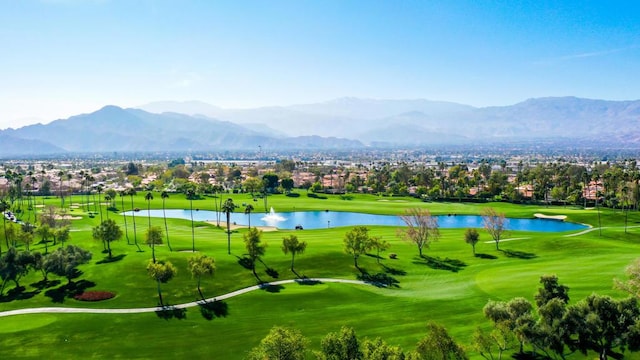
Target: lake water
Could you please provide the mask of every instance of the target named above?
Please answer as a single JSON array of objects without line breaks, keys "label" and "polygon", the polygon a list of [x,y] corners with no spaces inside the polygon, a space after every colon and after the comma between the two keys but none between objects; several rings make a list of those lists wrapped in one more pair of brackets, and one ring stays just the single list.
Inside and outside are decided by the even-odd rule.
[{"label": "lake water", "polygon": [[[404,226],[403,222],[399,216],[389,215],[378,215],[349,212],[323,211],[307,211],[303,212],[288,212],[267,214],[260,212],[251,212],[251,226],[275,226],[280,229],[293,229],[301,225],[304,229],[319,229],[323,228],[362,225]],[[543,219],[519,219],[511,218],[506,221],[507,230],[546,232],[560,232],[587,229],[585,225],[557,220]],[[483,221],[481,216],[465,215],[437,215],[439,228],[483,228]],[[200,210],[193,210],[193,217],[194,221],[216,221],[216,211]],[[191,219],[191,210],[166,209],[166,218]],[[240,225],[249,225],[249,216],[241,212],[231,213],[231,222]],[[150,216],[163,218],[163,210],[150,210]],[[147,210],[142,209],[134,214],[138,217],[148,217]],[[223,225],[226,221],[225,213],[221,213],[220,218]],[[124,213],[130,217],[131,211]]]}]

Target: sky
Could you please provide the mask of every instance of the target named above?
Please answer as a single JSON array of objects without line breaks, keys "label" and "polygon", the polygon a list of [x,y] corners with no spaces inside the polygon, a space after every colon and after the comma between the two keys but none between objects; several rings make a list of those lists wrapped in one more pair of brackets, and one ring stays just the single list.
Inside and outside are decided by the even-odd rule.
[{"label": "sky", "polygon": [[531,98],[551,96],[572,96],[611,100],[640,100],[640,1],[489,0],[222,0],[0,0],[0,129],[53,120],[95,111],[108,104],[131,107],[162,100],[196,100],[227,108],[239,108],[321,102],[345,96],[381,99],[424,99],[456,102],[480,107],[510,105]]}]

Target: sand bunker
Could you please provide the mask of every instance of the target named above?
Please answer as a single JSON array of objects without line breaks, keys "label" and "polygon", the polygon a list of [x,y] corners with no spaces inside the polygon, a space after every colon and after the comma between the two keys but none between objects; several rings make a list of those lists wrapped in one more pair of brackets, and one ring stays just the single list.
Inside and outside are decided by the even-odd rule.
[{"label": "sand bunker", "polygon": [[535,213],[534,216],[536,218],[544,219],[548,219],[564,221],[567,217],[566,215],[546,215],[539,213]]}]

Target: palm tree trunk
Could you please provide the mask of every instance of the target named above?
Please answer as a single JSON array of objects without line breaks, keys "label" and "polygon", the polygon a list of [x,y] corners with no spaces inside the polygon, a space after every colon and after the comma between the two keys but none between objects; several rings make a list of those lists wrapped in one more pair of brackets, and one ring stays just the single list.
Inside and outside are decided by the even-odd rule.
[{"label": "palm tree trunk", "polygon": [[230,254],[230,233],[231,235],[230,228],[230,213],[228,212],[227,211],[226,216],[227,229],[228,245],[228,254]]},{"label": "palm tree trunk", "polygon": [[171,252],[172,250],[169,240],[168,229],[166,217],[165,206],[165,200],[163,197],[163,213],[165,229],[166,236],[167,242],[168,247]]},{"label": "palm tree trunk", "polygon": [[124,196],[121,196],[121,200],[123,216],[124,220],[125,229],[125,233],[128,245],[131,245],[130,240],[128,233],[128,229],[127,218],[125,214]]},{"label": "palm tree trunk", "polygon": [[131,201],[132,213],[133,231],[134,239],[134,243],[138,249],[138,251],[142,251],[137,242],[136,226],[135,217],[135,213],[133,199],[133,195],[131,195]]},{"label": "palm tree trunk", "polygon": [[194,228],[193,211],[192,200],[190,200],[190,213],[191,219],[192,245],[192,252],[195,252],[195,237]]},{"label": "palm tree trunk", "polygon": [[162,295],[161,291],[160,282],[161,281],[157,281],[157,287],[159,298],[161,308],[162,307],[164,307]]}]

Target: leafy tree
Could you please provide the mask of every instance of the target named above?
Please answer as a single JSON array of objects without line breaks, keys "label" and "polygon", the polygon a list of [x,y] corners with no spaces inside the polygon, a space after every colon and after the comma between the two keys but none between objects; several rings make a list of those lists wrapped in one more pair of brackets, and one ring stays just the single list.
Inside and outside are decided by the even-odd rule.
[{"label": "leafy tree", "polygon": [[423,257],[423,248],[429,248],[431,242],[436,241],[440,236],[437,218],[433,217],[427,209],[413,208],[408,210],[400,217],[406,225],[406,228],[398,230],[399,235],[406,240],[415,244],[418,248],[420,257]]},{"label": "leafy tree", "polygon": [[77,267],[90,261],[92,257],[90,252],[74,245],[67,245],[67,247],[57,249],[48,256],[46,260],[46,265],[49,270],[49,272],[67,278],[69,284],[71,284],[71,280],[79,275],[79,271]]},{"label": "leafy tree", "polygon": [[70,227],[68,226],[64,226],[59,228],[54,231],[54,245],[57,239],[60,243],[62,247],[64,244],[70,237]]},{"label": "leafy tree", "polygon": [[298,330],[278,326],[274,326],[266,337],[261,340],[260,344],[249,352],[249,359],[260,360],[300,360],[305,359],[305,352],[308,341]]},{"label": "leafy tree", "polygon": [[2,278],[2,284],[0,288],[0,297],[4,292],[5,286],[10,281],[14,282],[16,288],[20,288],[19,279],[28,273],[28,268],[32,261],[31,254],[27,251],[19,251],[14,247],[10,247],[0,258],[0,278]]},{"label": "leafy tree", "polygon": [[557,298],[565,303],[565,304],[569,302],[568,287],[564,285],[559,284],[557,275],[545,275],[540,277],[540,282],[542,285],[542,287],[538,289],[538,292],[535,296],[536,305],[540,308],[551,300]]},{"label": "leafy tree", "polygon": [[120,228],[113,219],[107,219],[97,226],[93,228],[93,239],[102,241],[104,245],[105,243],[108,253],[108,257],[112,259],[112,253],[110,243],[117,240],[121,238],[123,234]]},{"label": "leafy tree", "polygon": [[254,177],[248,177],[242,184],[245,190],[251,194],[252,196],[261,189],[263,183],[261,182],[263,181],[258,178]]},{"label": "leafy tree", "polygon": [[360,349],[360,345],[354,329],[349,327],[343,326],[339,332],[332,332],[326,335],[321,341],[321,351],[315,354],[319,360],[357,360],[362,358],[362,352]]},{"label": "leafy tree", "polygon": [[251,262],[252,270],[253,274],[257,277],[255,269],[255,264],[258,259],[265,254],[266,250],[266,244],[261,244],[262,231],[256,228],[250,228],[243,236],[244,241],[246,250],[248,255]]},{"label": "leafy tree", "polygon": [[168,229],[166,215],[166,209],[165,202],[168,197],[169,199],[169,195],[167,191],[162,191],[161,195],[162,201],[163,214],[165,230],[167,245],[170,251],[172,251],[171,245],[170,245]]},{"label": "leafy tree", "polygon": [[230,217],[231,213],[235,210],[236,206],[231,198],[228,198],[224,203],[221,208],[222,212],[224,212],[226,216],[227,231],[228,245],[228,254],[230,254],[230,238],[231,234],[230,225]]},{"label": "leafy tree", "polygon": [[294,180],[290,178],[285,178],[280,181],[282,187],[285,191],[286,193],[290,193],[294,186]]},{"label": "leafy tree", "polygon": [[41,237],[41,241],[45,246],[45,253],[48,253],[48,247],[49,239],[53,234],[52,230],[51,229],[48,224],[44,224],[40,226],[35,230],[35,231],[37,235]]},{"label": "leafy tree", "polygon": [[282,250],[285,255],[291,253],[292,257],[291,264],[291,270],[294,271],[294,259],[296,254],[303,254],[308,244],[304,241],[300,242],[296,235],[290,235],[287,237],[283,237]]},{"label": "leafy tree", "polygon": [[270,172],[272,173],[267,173],[263,175],[263,181],[266,192],[271,193],[273,193],[278,186],[279,178],[277,174]]},{"label": "leafy tree", "polygon": [[466,243],[471,245],[472,247],[474,257],[476,255],[475,248],[475,247],[479,240],[479,235],[478,231],[474,228],[468,228],[465,232],[465,241]]},{"label": "leafy tree", "polygon": [[628,265],[625,271],[627,276],[629,280],[623,281],[616,279],[614,280],[615,284],[615,287],[628,293],[636,298],[640,299],[640,257]]},{"label": "leafy tree", "polygon": [[199,254],[188,258],[188,268],[193,277],[197,279],[197,289],[201,297],[204,299],[201,289],[201,278],[204,276],[213,276],[216,270],[214,259],[202,254]]},{"label": "leafy tree", "polygon": [[49,269],[47,266],[47,259],[49,255],[48,254],[46,255],[39,252],[33,252],[32,255],[32,262],[31,264],[32,268],[41,272],[43,276],[43,281],[47,282],[48,278]]},{"label": "leafy tree", "polygon": [[427,335],[419,341],[414,354],[413,359],[440,359],[444,360],[449,359],[464,360],[468,359],[468,357],[461,346],[457,344],[444,327],[431,321],[427,326]]},{"label": "leafy tree", "polygon": [[176,275],[177,271],[176,267],[170,262],[159,261],[157,262],[149,261],[147,268],[147,272],[150,278],[156,281],[157,285],[157,289],[160,303],[160,306],[164,306],[161,290],[161,283],[166,283],[172,279]]},{"label": "leafy tree", "polygon": [[358,262],[358,258],[362,255],[367,253],[367,251],[371,250],[373,245],[372,241],[368,233],[368,228],[363,226],[356,226],[345,234],[344,243],[344,250],[346,254],[352,255],[354,259],[354,263],[355,267],[359,269]]},{"label": "leafy tree", "polygon": [[17,231],[16,237],[19,243],[20,243],[24,244],[27,251],[31,250],[30,249],[30,246],[33,242],[34,238],[34,235],[32,231],[27,227],[19,227]]},{"label": "leafy tree", "polygon": [[385,251],[389,249],[391,245],[380,237],[372,237],[371,240],[372,244],[372,248],[376,250],[376,258],[378,265],[380,262],[380,252]]},{"label": "leafy tree", "polygon": [[162,244],[162,238],[163,236],[161,227],[156,226],[152,226],[147,229],[145,234],[145,238],[146,244],[150,246],[152,250],[152,260],[155,264],[156,261],[155,252],[155,244]]},{"label": "leafy tree", "polygon": [[497,213],[494,208],[484,208],[481,213],[483,219],[484,227],[487,231],[492,237],[495,242],[497,251],[499,249],[499,242],[503,233],[506,229],[506,220],[505,215],[501,213]]},{"label": "leafy tree", "polygon": [[405,359],[405,355],[400,347],[390,345],[380,338],[376,338],[372,340],[366,339],[362,342],[361,348],[363,360],[401,360]]}]

